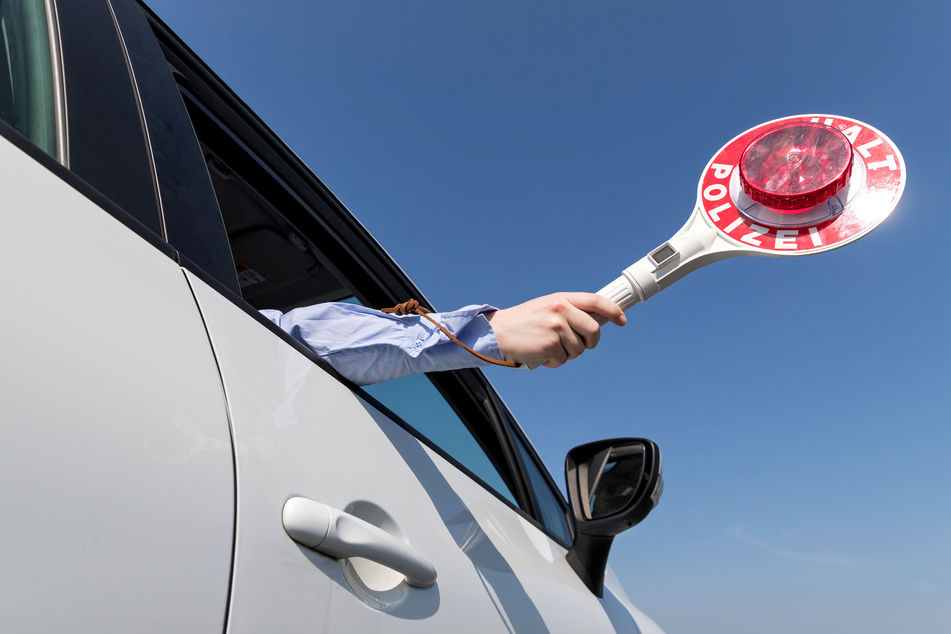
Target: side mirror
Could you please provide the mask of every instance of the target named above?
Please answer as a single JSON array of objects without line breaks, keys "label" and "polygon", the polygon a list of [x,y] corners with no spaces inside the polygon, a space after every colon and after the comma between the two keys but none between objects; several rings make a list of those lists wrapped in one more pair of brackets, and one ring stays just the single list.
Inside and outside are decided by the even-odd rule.
[{"label": "side mirror", "polygon": [[615,536],[643,520],[658,503],[664,488],[661,453],[657,445],[650,440],[637,438],[598,441],[574,448],[567,454],[565,470],[570,506],[574,517],[575,537],[566,560],[597,597],[603,597],[603,580],[610,548]]}]

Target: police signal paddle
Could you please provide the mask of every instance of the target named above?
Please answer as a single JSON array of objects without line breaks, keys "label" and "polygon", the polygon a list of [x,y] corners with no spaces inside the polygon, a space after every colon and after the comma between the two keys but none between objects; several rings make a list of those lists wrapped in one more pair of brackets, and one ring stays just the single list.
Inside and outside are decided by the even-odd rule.
[{"label": "police signal paddle", "polygon": [[863,237],[880,224],[896,206],[905,186],[905,166],[898,148],[879,130],[847,117],[823,115],[790,116],[765,123],[740,134],[720,149],[706,166],[699,183],[696,207],[684,226],[674,236],[623,271],[622,275],[598,292],[626,310],[660,292],[689,273],[714,262],[733,257],[750,255],[778,257],[811,255],[836,249]]},{"label": "police signal paddle", "polygon": [[[778,257],[811,255],[836,249],[867,235],[891,213],[899,201],[905,185],[905,165],[898,149],[887,136],[869,125],[847,117],[824,115],[800,115],[777,119],[755,127],[735,137],[715,154],[701,175],[696,206],[686,223],[674,236],[623,271],[621,276],[597,292],[626,310],[660,292],[689,273],[719,260],[746,255]],[[532,369],[544,361],[525,364]],[[608,320],[595,316],[602,326]]]}]

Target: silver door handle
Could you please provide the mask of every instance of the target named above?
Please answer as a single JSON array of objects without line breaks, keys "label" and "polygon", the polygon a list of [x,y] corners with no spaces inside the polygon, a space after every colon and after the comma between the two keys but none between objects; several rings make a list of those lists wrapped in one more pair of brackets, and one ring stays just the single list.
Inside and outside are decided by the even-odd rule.
[{"label": "silver door handle", "polygon": [[435,582],[437,577],[434,566],[415,549],[385,531],[346,512],[316,501],[300,497],[292,497],[285,502],[282,513],[282,520],[286,532],[296,542],[337,559],[360,557],[373,561],[404,574],[409,585],[421,588],[431,587]]}]

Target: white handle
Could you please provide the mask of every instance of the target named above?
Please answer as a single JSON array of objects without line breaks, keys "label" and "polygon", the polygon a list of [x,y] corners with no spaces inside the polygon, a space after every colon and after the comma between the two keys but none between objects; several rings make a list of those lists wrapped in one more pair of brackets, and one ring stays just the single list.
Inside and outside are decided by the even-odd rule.
[{"label": "white handle", "polygon": [[404,574],[409,585],[421,588],[431,587],[435,582],[437,577],[434,566],[415,549],[385,531],[350,514],[316,501],[300,497],[293,497],[285,502],[282,514],[283,525],[288,535],[298,543],[337,559],[361,557],[375,562]]},{"label": "white handle", "polygon": [[[640,301],[632,283],[623,275],[604,288],[596,293],[612,300],[620,306],[622,310],[626,310]],[[544,364],[545,360],[533,361],[524,363],[519,367],[533,370]],[[606,317],[599,315],[592,315],[599,325],[603,326],[610,321]]]},{"label": "white handle", "polygon": [[[635,305],[645,301],[688,273],[717,260],[747,253],[730,246],[721,239],[719,245],[714,248],[717,241],[717,231],[702,222],[694,222],[699,215],[696,209],[684,226],[667,242],[661,245],[623,271],[622,275],[596,293],[617,304],[625,312]],[[521,366],[532,370],[544,364],[543,360],[525,363]],[[601,327],[608,322],[607,318],[598,315],[593,315]]]}]

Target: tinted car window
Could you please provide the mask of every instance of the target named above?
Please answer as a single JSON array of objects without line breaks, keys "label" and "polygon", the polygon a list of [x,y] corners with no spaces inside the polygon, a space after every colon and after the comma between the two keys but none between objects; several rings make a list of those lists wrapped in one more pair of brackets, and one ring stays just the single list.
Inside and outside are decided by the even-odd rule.
[{"label": "tinted car window", "polygon": [[0,98],[0,117],[28,138],[44,151],[52,156],[56,156],[56,137],[54,93],[50,43],[44,3],[40,0],[0,0]]},{"label": "tinted car window", "polygon": [[367,392],[383,403],[392,411],[405,420],[439,447],[512,502],[517,504],[514,494],[473,434],[426,375],[410,375],[402,378],[364,387]]},{"label": "tinted car window", "polygon": [[561,500],[553,491],[547,479],[530,454],[522,440],[516,437],[515,442],[530,482],[532,493],[538,508],[539,519],[545,527],[566,544],[570,544],[572,540],[567,520],[565,508]]}]

